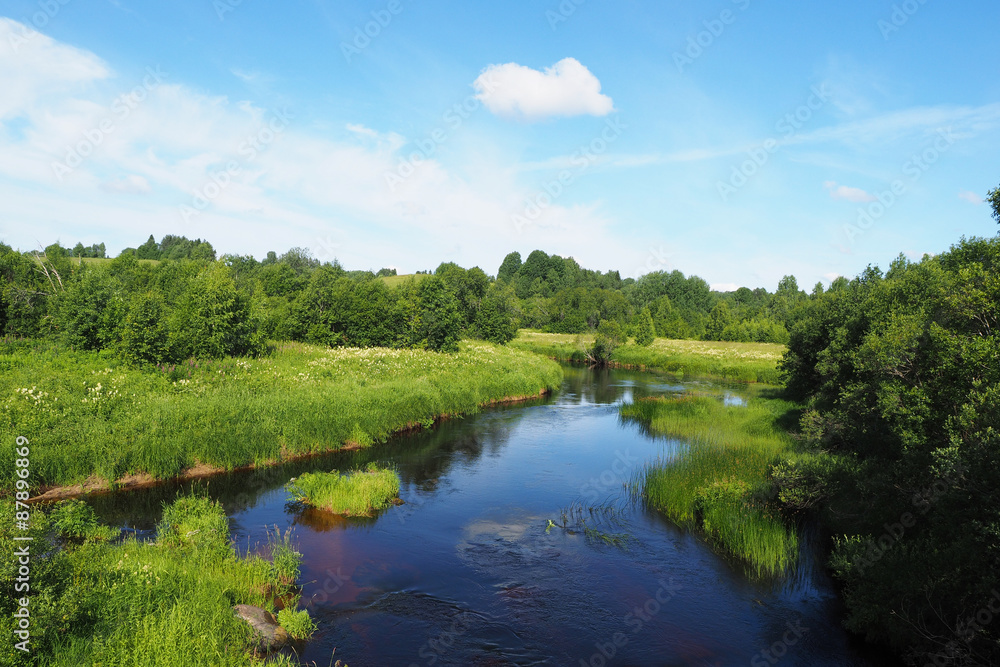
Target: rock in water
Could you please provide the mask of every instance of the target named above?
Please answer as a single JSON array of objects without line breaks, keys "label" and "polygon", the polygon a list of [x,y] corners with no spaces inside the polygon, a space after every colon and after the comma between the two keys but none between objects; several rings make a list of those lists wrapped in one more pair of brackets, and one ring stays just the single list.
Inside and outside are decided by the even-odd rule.
[{"label": "rock in water", "polygon": [[274,616],[269,612],[259,607],[241,604],[232,607],[239,617],[248,623],[253,630],[259,648],[266,652],[278,649],[288,643],[289,637],[285,629],[280,626]]}]

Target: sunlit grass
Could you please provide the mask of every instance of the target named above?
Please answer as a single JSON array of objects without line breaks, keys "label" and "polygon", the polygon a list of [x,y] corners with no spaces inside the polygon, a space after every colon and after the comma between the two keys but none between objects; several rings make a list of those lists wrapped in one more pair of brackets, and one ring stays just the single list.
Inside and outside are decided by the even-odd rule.
[{"label": "sunlit grass", "polygon": [[365,470],[342,475],[335,472],[305,473],[288,484],[287,488],[298,502],[334,513],[350,516],[369,516],[388,506],[399,493],[400,479],[397,473],[390,469],[381,469],[372,464]]},{"label": "sunlit grass", "polygon": [[795,405],[782,401],[751,398],[745,407],[728,407],[713,396],[684,396],[670,399],[659,398],[643,399],[621,407],[622,418],[639,421],[654,434],[676,439],[676,446],[669,454],[647,466],[635,482],[648,503],[679,525],[699,527],[724,550],[742,559],[756,574],[769,575],[780,574],[794,563],[798,548],[797,535],[766,500],[769,468],[791,449],[792,441],[775,421]]},{"label": "sunlit grass", "polygon": [[[280,344],[273,355],[259,359],[190,360],[184,364],[134,369],[102,353],[72,351],[49,343],[0,339],[0,437],[9,443],[21,435],[32,441],[31,476],[33,486],[79,483],[93,476],[109,482],[137,473],[166,479],[198,464],[225,469],[254,464],[262,465],[352,445],[361,446],[384,440],[401,429],[431,424],[439,416],[474,413],[482,406],[506,398],[538,396],[541,391],[557,389],[563,377],[558,364],[537,355],[476,341],[464,341],[455,355],[408,349],[331,349],[295,343]],[[0,486],[11,490],[15,468],[13,446],[0,450]]]},{"label": "sunlit grass", "polygon": [[[678,340],[656,338],[650,346],[645,347],[629,344],[617,348],[611,356],[612,365],[638,369],[657,369],[685,377],[712,377],[743,382],[754,382],[779,385],[782,377],[776,366],[786,348],[782,345],[766,343],[749,343]],[[594,342],[594,334],[552,334],[522,329],[511,345],[519,349],[531,351],[561,360],[584,361],[584,350]]]},{"label": "sunlit grass", "polygon": [[[230,542],[227,519],[221,505],[210,500],[189,495],[166,507],[157,542],[140,542],[130,538],[118,544],[92,540],[51,548],[48,527],[61,534],[59,527],[34,505],[31,516],[37,553],[32,561],[31,654],[15,653],[7,641],[0,654],[0,664],[12,664],[76,667],[107,665],[138,667],[247,667],[265,664],[250,651],[253,644],[250,628],[234,615],[233,604],[248,604],[275,611],[274,596],[290,589],[276,578],[273,563],[258,556],[238,557]],[[12,545],[13,503],[0,502],[0,541]],[[306,638],[312,626],[306,612],[284,614],[299,637]],[[0,601],[3,613],[2,630],[11,637],[13,597],[5,596]],[[11,572],[0,575],[0,582],[11,591]],[[267,664],[294,664],[280,656]],[[77,525],[92,523],[92,517],[77,521]],[[297,580],[298,569],[288,574]]]}]

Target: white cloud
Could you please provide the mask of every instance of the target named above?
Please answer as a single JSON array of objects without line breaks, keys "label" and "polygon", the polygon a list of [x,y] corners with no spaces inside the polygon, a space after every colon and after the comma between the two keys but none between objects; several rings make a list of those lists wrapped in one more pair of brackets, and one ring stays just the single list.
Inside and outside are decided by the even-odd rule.
[{"label": "white cloud", "polygon": [[718,283],[710,285],[711,291],[725,292],[733,292],[739,289],[741,286],[735,283]]},{"label": "white cloud", "polygon": [[107,192],[121,194],[147,194],[151,192],[151,187],[147,179],[142,176],[134,174],[129,175],[115,180],[102,183],[100,187]]},{"label": "white cloud", "polygon": [[823,277],[826,281],[831,283],[838,278],[841,277],[841,274],[835,272],[823,273]]},{"label": "white cloud", "polygon": [[473,83],[477,96],[491,112],[499,116],[534,121],[550,117],[587,115],[604,116],[614,111],[614,104],[611,98],[601,93],[601,82],[587,68],[574,58],[565,58],[543,72],[514,63],[489,65]]},{"label": "white cloud", "polygon": [[[294,118],[258,150],[248,151],[247,136],[259,137],[278,111],[198,92],[172,79],[147,89],[126,114],[114,112],[114,103],[142,82],[117,76],[97,56],[36,34],[14,54],[6,36],[21,29],[11,21],[0,21],[0,178],[0,200],[4,201],[3,240],[16,246],[34,247],[36,238],[72,240],[100,234],[111,250],[141,242],[151,233],[207,237],[222,251],[261,254],[297,245],[317,249],[329,238],[336,238],[340,260],[351,267],[426,269],[423,258],[446,259],[493,272],[513,245],[574,256],[585,266],[631,266],[636,253],[621,236],[611,234],[600,204],[582,205],[574,200],[588,197],[584,190],[551,205],[538,220],[519,235],[512,219],[538,187],[534,179],[525,182],[503,165],[476,155],[447,168],[437,159],[426,158],[394,191],[388,188],[385,175],[396,172],[405,157],[400,151],[407,140],[395,132],[382,132],[354,123],[332,136]],[[59,180],[52,168],[105,121],[113,124],[76,168]],[[186,223],[180,214],[181,205],[191,205],[195,192],[213,191],[213,198]]]},{"label": "white cloud", "polygon": [[980,204],[984,203],[984,199],[982,196],[970,191],[964,190],[960,191],[958,197],[963,200],[969,202],[973,204]]},{"label": "white cloud", "polygon": [[863,203],[876,201],[877,197],[859,188],[840,185],[833,181],[828,181],[823,184],[828,190],[832,199],[837,200],[843,200],[855,203]]}]

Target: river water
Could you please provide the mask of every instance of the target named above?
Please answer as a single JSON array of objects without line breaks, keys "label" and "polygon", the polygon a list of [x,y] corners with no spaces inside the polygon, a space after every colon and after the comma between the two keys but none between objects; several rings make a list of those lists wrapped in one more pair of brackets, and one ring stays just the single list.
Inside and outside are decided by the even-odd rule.
[{"label": "river water", "polygon": [[[805,530],[797,569],[781,579],[764,581],[747,576],[742,566],[715,553],[700,536],[677,528],[634,500],[627,486],[645,463],[667,452],[674,443],[648,436],[639,426],[619,420],[616,406],[634,397],[709,390],[733,406],[742,403],[740,388],[704,382],[681,382],[669,376],[621,371],[600,371],[566,366],[563,388],[550,398],[443,422],[430,431],[401,436],[364,451],[328,455],[284,466],[88,499],[103,517],[149,538],[163,503],[193,484],[222,502],[230,515],[233,536],[240,551],[266,549],[268,531],[292,529],[293,541],[303,554],[303,598],[320,628],[312,640],[296,648],[304,661],[325,667],[336,657],[355,667],[458,665],[880,665],[895,664],[841,629],[842,608],[817,552],[818,537]],[[371,461],[393,464],[401,475],[403,503],[370,520],[349,520],[295,507],[282,486],[293,476],[312,470],[351,469]]]}]

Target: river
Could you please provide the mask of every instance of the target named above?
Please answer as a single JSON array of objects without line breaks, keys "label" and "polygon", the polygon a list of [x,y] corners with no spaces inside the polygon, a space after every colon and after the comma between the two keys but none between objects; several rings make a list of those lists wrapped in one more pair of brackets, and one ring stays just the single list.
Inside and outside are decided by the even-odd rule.
[{"label": "river", "polygon": [[[635,500],[627,487],[643,466],[673,445],[619,419],[616,406],[635,397],[708,389],[736,407],[742,400],[739,387],[620,370],[602,371],[566,366],[563,387],[553,397],[442,422],[432,430],[401,436],[367,450],[328,455],[269,469],[234,473],[206,480],[88,498],[104,519],[130,528],[141,538],[150,538],[162,503],[194,484],[220,500],[228,511],[236,544],[242,552],[266,548],[268,531],[292,529],[293,541],[303,554],[303,598],[320,629],[311,641],[298,648],[303,660],[326,667],[334,655],[354,667],[431,665],[873,665],[896,664],[841,629],[842,610],[833,585],[823,568],[814,530],[804,529],[798,568],[781,579],[763,581],[746,576],[742,566],[714,552],[702,537],[677,528]],[[292,506],[282,485],[307,470],[349,469],[371,461],[393,464],[401,476],[403,505],[392,507],[370,520],[347,520]]]}]

